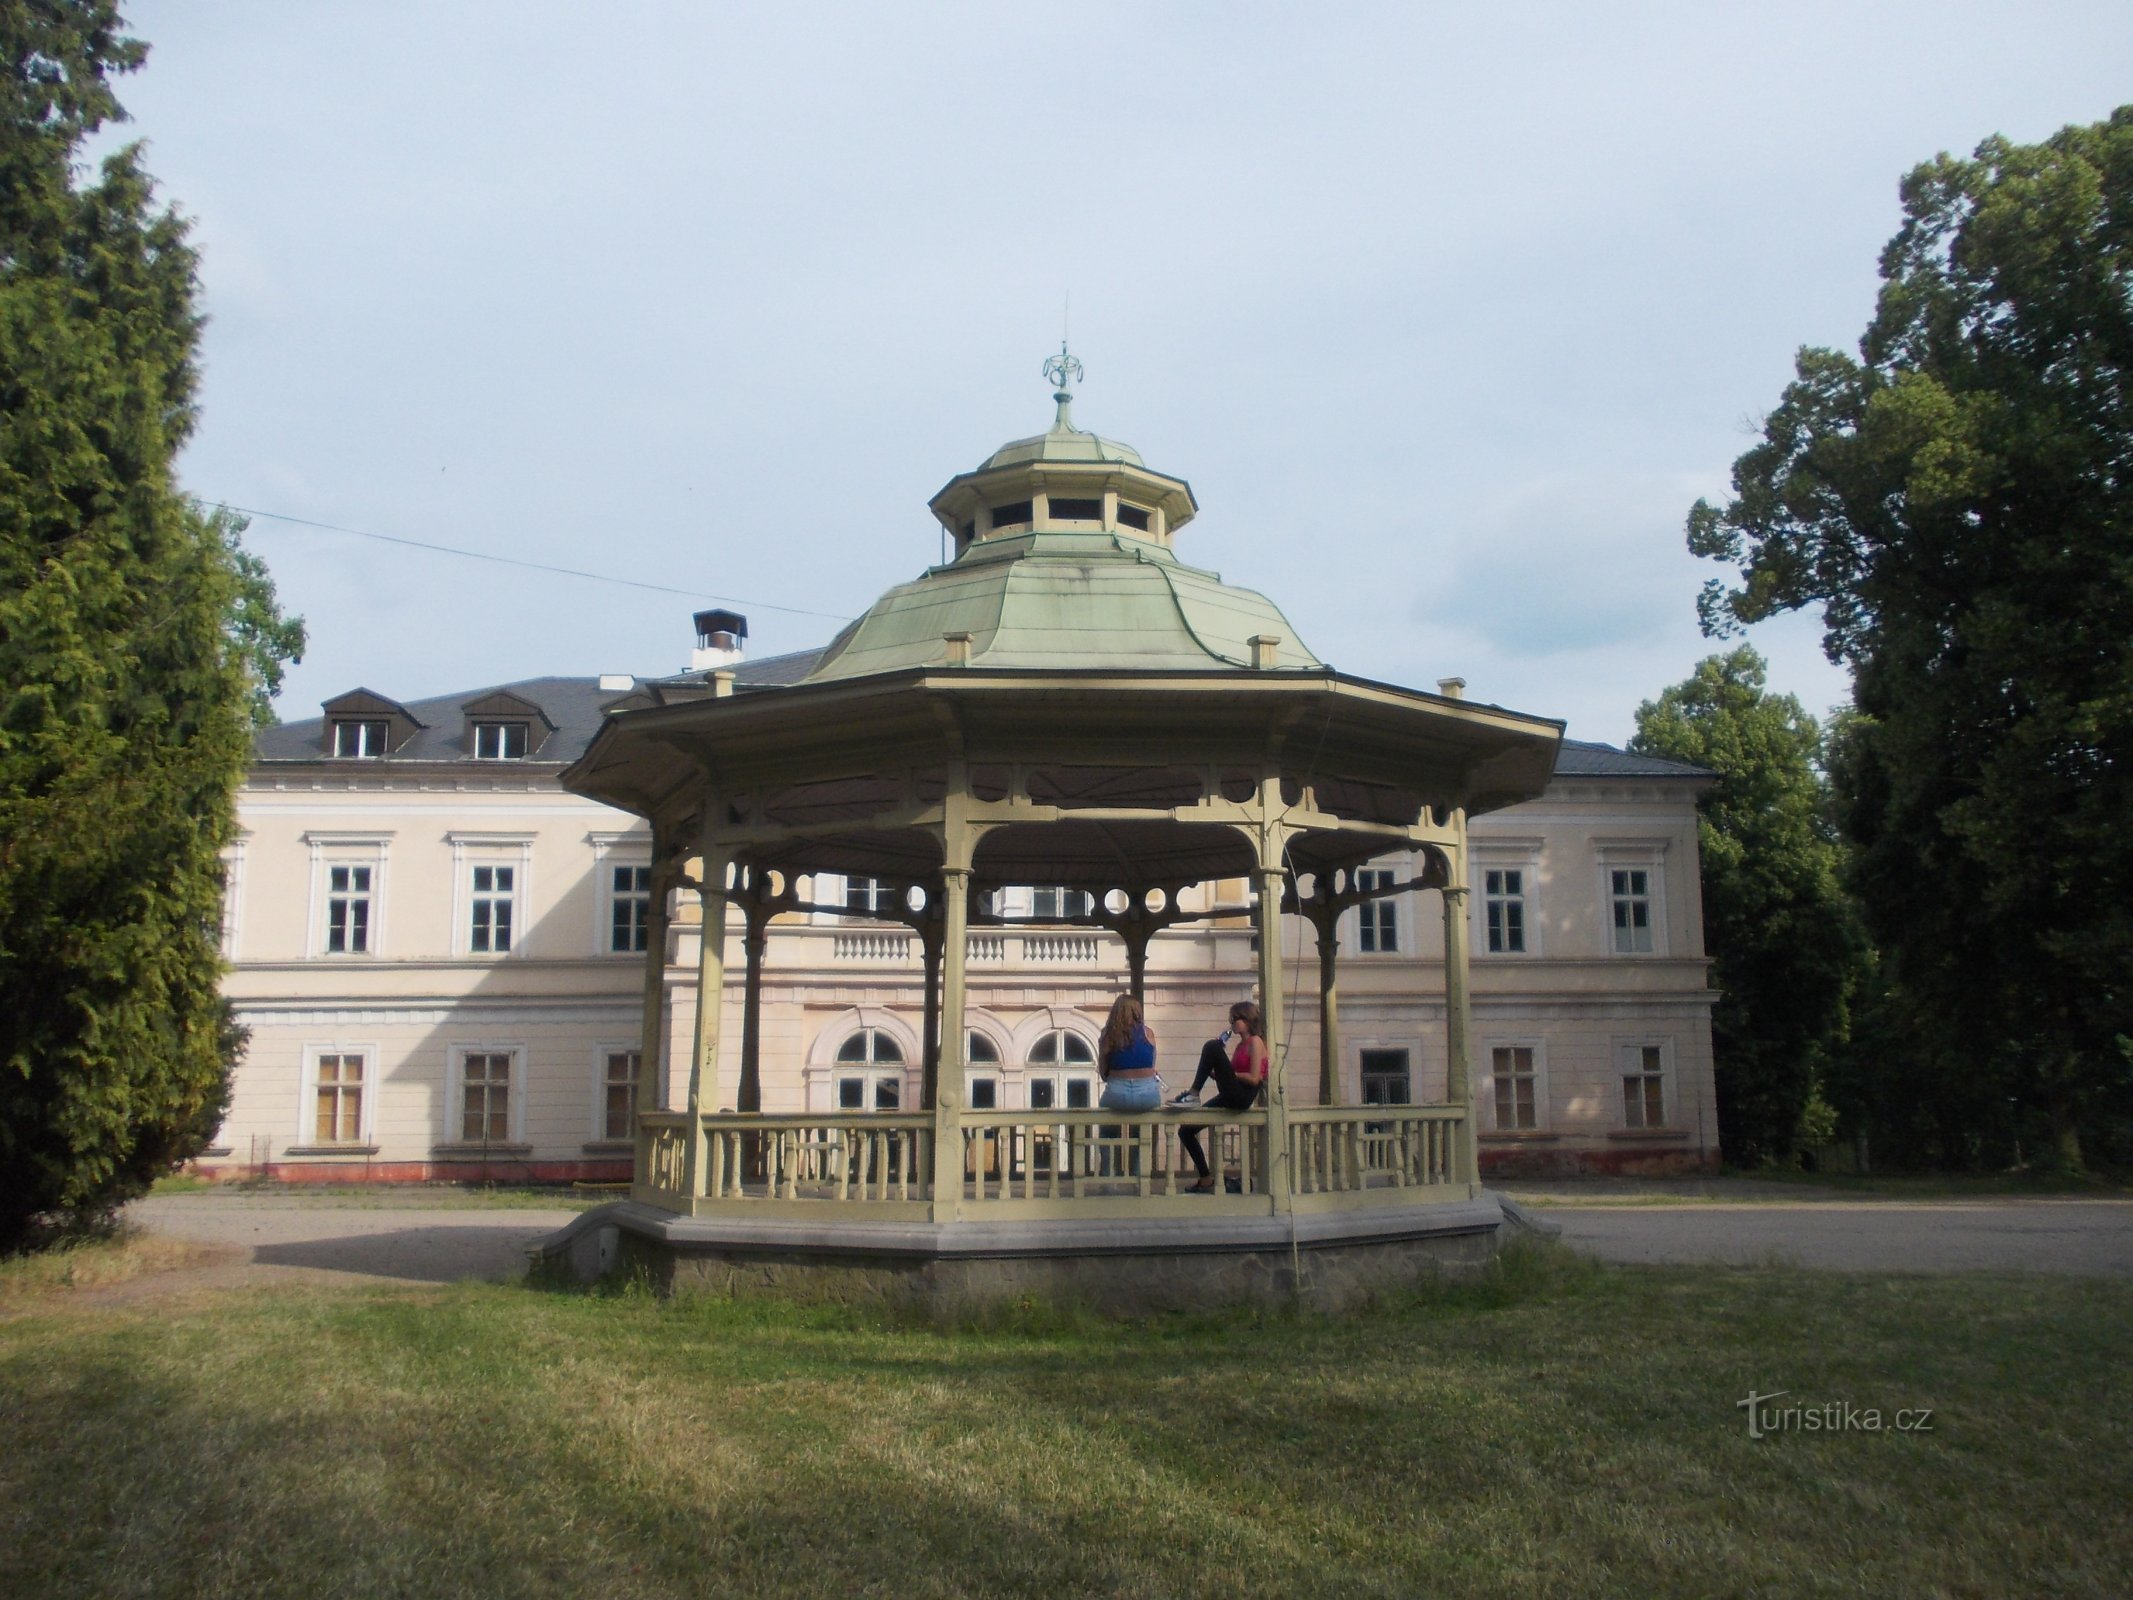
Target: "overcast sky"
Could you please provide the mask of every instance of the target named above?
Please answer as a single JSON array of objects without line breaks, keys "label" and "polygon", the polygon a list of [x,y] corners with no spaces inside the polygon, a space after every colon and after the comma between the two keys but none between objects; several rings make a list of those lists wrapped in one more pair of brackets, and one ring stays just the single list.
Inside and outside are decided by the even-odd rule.
[{"label": "overcast sky", "polygon": [[[1075,419],[1192,482],[1203,512],[1178,538],[1180,557],[1273,596],[1314,651],[1347,672],[1424,687],[1457,673],[1474,697],[1567,720],[1572,737],[1627,739],[1636,707],[1717,647],[1699,636],[1682,518],[1698,495],[1719,496],[1805,342],[1853,348],[1868,317],[1902,172],[1935,153],[2101,119],[2133,89],[2133,6],[2114,4],[1391,6],[249,4],[132,0],[127,15],[152,57],[120,90],[167,196],[196,221],[207,305],[202,422],[182,476],[206,500],[678,587],[700,600],[517,570],[259,518],[249,536],[312,637],[280,703],[290,718],[359,683],[402,700],[549,673],[679,671],[694,605],[729,601],[750,615],[754,655],[808,647],[940,555],[927,498],[1006,440],[1043,430],[1052,410],[1040,374],[1071,292],[1073,349],[1088,368]],[[1753,629],[1778,686],[1820,712],[1846,695],[1810,617]]]}]

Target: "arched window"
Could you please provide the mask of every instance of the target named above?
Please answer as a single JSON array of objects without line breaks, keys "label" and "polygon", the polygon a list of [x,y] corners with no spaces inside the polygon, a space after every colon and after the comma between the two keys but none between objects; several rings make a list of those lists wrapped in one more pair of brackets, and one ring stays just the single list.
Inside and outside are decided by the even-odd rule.
[{"label": "arched window", "polygon": [[1039,1036],[1031,1046],[1027,1060],[1027,1081],[1030,1109],[1084,1109],[1093,1105],[1095,1096],[1095,1054],[1090,1040],[1068,1029],[1052,1029]]},{"label": "arched window", "polygon": [[967,1036],[966,1105],[973,1110],[993,1110],[999,1106],[999,1071],[1001,1057],[998,1048],[988,1036],[972,1030]]},{"label": "arched window", "polygon": [[880,1029],[862,1028],[847,1038],[837,1051],[836,1104],[839,1111],[894,1111],[901,1108],[904,1054],[894,1037]]}]

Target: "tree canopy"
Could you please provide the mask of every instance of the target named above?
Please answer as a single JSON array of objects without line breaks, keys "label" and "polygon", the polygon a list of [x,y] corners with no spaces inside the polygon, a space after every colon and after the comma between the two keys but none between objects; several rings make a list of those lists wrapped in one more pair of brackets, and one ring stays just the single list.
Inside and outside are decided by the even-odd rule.
[{"label": "tree canopy", "polygon": [[158,205],[136,145],[111,156],[91,182],[76,163],[84,140],[121,113],[110,80],[145,59],[108,0],[0,0],[6,58],[0,112],[0,1248],[18,1240],[43,1213],[102,1213],[205,1144],[219,1123],[238,1034],[219,995],[222,863],[255,715],[303,633],[280,613],[262,566],[238,545],[239,524],[192,504],[176,488],[172,462],[194,426],[197,264],[182,219]]},{"label": "tree canopy", "polygon": [[1701,662],[1692,676],[1639,707],[1631,749],[1707,767],[1717,778],[1698,801],[1706,942],[1713,956],[1713,985],[1723,993],[1712,1018],[1722,1145],[1727,1159],[1740,1164],[1791,1158],[1833,1051],[1846,1034],[1849,998],[1863,958],[1863,938],[1841,877],[1843,857],[1820,772],[1821,730],[1795,698],[1767,693],[1765,662],[1744,646]]},{"label": "tree canopy", "polygon": [[1853,668],[1857,713],[1834,768],[1861,897],[1896,1014],[1884,1037],[1934,1064],[1911,1077],[1963,1113],[1919,1122],[1926,1157],[1975,1157],[1949,1141],[2008,1099],[2047,1122],[2066,1158],[2078,1161],[2083,1133],[2119,1139],[2128,1107],[2127,1038],[2133,1031],[2133,491],[2133,106],[2030,146],[1989,138],[1969,160],[1939,155],[1902,182],[1903,224],[1882,255],[1879,302],[1857,356],[1806,348],[1759,444],[1735,462],[1733,500],[1692,510],[1687,533],[1694,553],[1737,565],[1736,583],[1710,582],[1701,600],[1705,631],[1720,635],[1783,610],[1821,605],[1828,654]]}]

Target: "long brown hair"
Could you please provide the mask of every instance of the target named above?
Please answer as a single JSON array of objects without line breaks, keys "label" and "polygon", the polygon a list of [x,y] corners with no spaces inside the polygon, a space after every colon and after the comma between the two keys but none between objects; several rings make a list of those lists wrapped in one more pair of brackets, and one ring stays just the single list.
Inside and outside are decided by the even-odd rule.
[{"label": "long brown hair", "polygon": [[1256,1003],[1249,1001],[1238,1001],[1230,1008],[1229,1017],[1232,1022],[1243,1021],[1254,1038],[1265,1039],[1263,1015]]},{"label": "long brown hair", "polygon": [[1126,1049],[1132,1042],[1135,1030],[1143,1021],[1143,1009],[1141,1001],[1131,993],[1122,993],[1114,1002],[1102,1032],[1099,1044],[1099,1060],[1107,1060],[1112,1053]]}]

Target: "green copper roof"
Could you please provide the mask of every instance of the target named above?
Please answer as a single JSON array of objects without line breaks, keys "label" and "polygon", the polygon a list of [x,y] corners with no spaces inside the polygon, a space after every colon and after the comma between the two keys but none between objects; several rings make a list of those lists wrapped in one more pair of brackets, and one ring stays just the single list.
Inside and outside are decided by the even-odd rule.
[{"label": "green copper roof", "polygon": [[806,682],[840,680],[948,662],[947,633],[968,633],[971,667],[1063,669],[1192,670],[1251,668],[1253,636],[1278,635],[1280,668],[1322,667],[1274,603],[1253,591],[1224,584],[1216,573],[1183,565],[1167,550],[1146,540],[1118,533],[1045,531],[999,537],[975,544],[958,560],[888,592],[833,641]]},{"label": "green copper roof", "polygon": [[1006,443],[985,460],[976,471],[983,472],[1006,466],[1044,462],[1117,463],[1144,467],[1143,457],[1131,446],[1072,428],[1068,402],[1061,396],[1056,423],[1047,433]]}]

